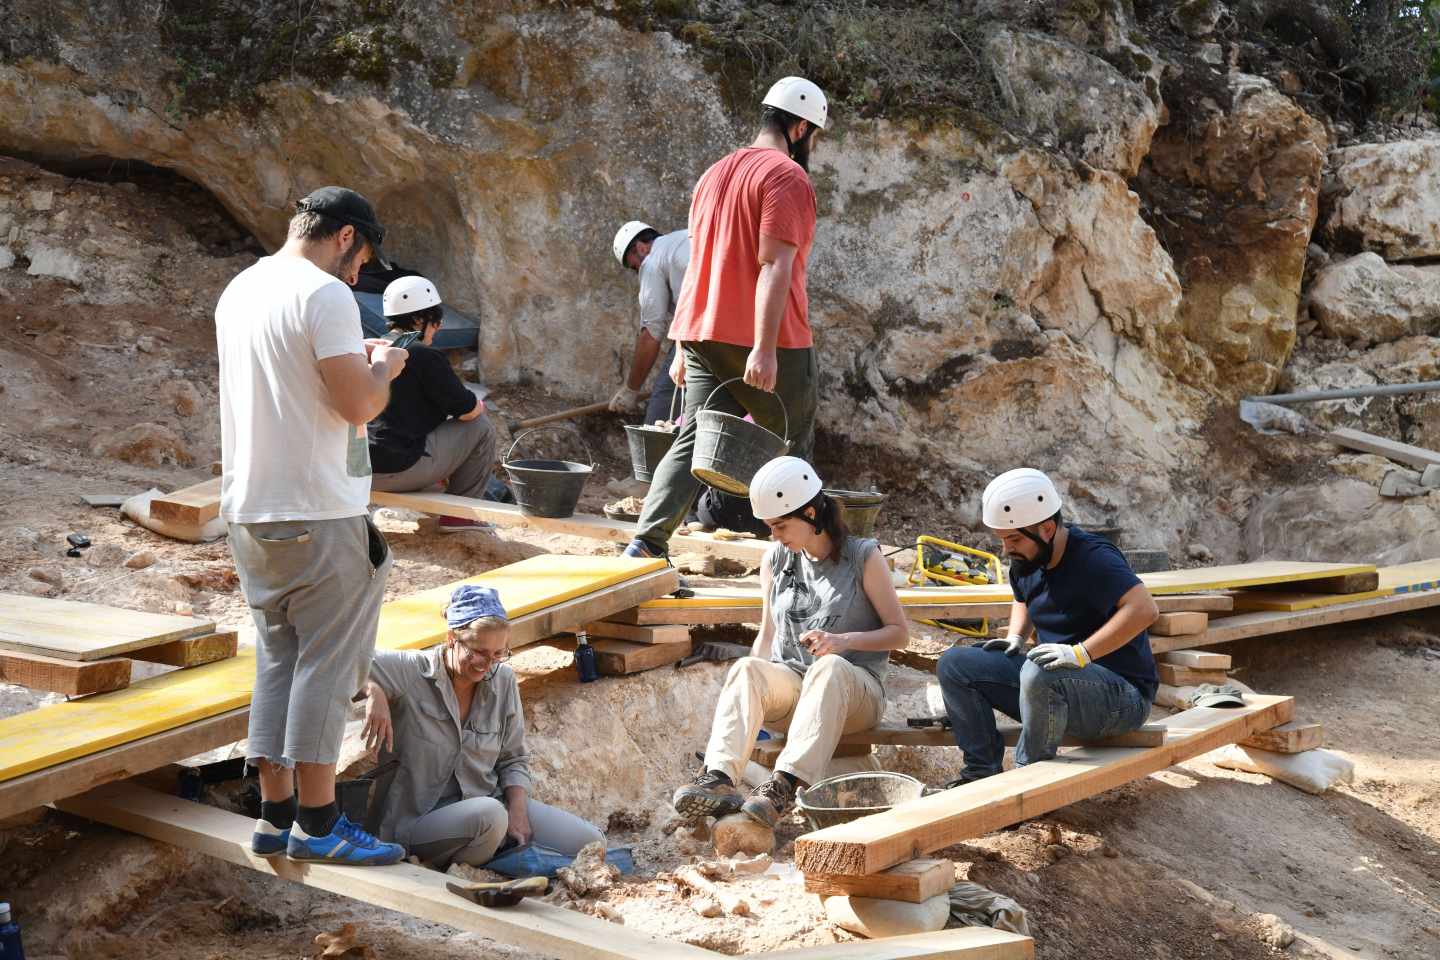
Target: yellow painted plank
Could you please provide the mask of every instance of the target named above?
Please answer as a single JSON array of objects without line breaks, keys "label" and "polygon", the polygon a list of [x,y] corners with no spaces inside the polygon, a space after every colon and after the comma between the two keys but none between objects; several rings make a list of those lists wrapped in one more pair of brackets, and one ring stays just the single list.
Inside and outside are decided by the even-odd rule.
[{"label": "yellow painted plank", "polygon": [[1379,568],[1379,587],[1383,592],[1401,594],[1440,589],[1440,558]]},{"label": "yellow painted plank", "polygon": [[1141,574],[1140,577],[1152,594],[1160,594],[1229,589],[1275,583],[1297,582],[1371,572],[1377,569],[1373,564],[1350,564],[1285,561],[1263,561],[1261,562],[1181,570],[1163,571]]},{"label": "yellow painted plank", "polygon": [[[648,609],[714,609],[724,607],[757,608],[763,605],[759,587],[742,588],[695,588],[693,597],[681,598],[665,597],[645,602],[639,606]],[[957,604],[1010,601],[1013,597],[1010,587],[1003,584],[995,586],[977,586],[933,588],[902,588],[897,590],[902,605],[916,605]]]},{"label": "yellow painted plank", "polygon": [[1377,590],[1348,594],[1312,594],[1296,592],[1261,592],[1237,591],[1234,595],[1234,611],[1297,611],[1374,598],[1393,594],[1394,590]]},{"label": "yellow painted plank", "polygon": [[[0,782],[43,768],[248,705],[253,688],[254,650],[246,647],[234,658],[153,677],[116,693],[50,705],[0,720]],[[512,619],[665,567],[664,561],[617,557],[570,557],[542,555],[459,582],[494,586]],[[452,583],[387,603],[382,608],[376,646],[386,649],[419,649],[438,643],[446,634],[442,610],[456,584]]]}]

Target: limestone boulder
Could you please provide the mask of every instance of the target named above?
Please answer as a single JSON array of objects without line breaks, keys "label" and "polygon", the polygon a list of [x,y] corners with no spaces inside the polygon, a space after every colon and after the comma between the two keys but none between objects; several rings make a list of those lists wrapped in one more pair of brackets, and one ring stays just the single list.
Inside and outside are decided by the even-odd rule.
[{"label": "limestone boulder", "polygon": [[1153,142],[1141,191],[1152,207],[1166,211],[1164,237],[1184,290],[1180,313],[1185,338],[1201,350],[1205,361],[1198,366],[1187,359],[1171,368],[1190,382],[1203,383],[1225,398],[1268,392],[1278,379],[1295,342],[1297,312],[1309,238],[1314,225],[1327,140],[1322,125],[1265,79],[1236,73],[1228,79],[1223,101],[1185,104],[1188,114],[1159,131]]},{"label": "limestone boulder", "polygon": [[[1297,354],[1288,371],[1284,389],[1301,391],[1350,388],[1440,380],[1440,337],[1411,336],[1365,349],[1345,347],[1337,341],[1324,341]],[[1351,427],[1433,450],[1440,450],[1440,393],[1424,393],[1347,399],[1304,404],[1303,415],[1324,429]]]},{"label": "limestone boulder", "polygon": [[1335,150],[1331,157],[1331,171],[1326,183],[1327,216],[1323,232],[1331,244],[1341,249],[1373,251],[1390,261],[1440,256],[1440,139],[1356,145]]},{"label": "limestone boulder", "polygon": [[1377,253],[1367,252],[1330,264],[1319,272],[1309,292],[1310,315],[1328,336],[1365,343],[1386,342],[1417,334],[1430,335],[1440,333],[1440,266],[1390,265]]},{"label": "limestone boulder", "polygon": [[1141,85],[1129,79],[1108,62],[1076,46],[1048,36],[996,26],[985,37],[984,55],[1007,103],[1031,133],[1046,144],[1060,148],[1095,167],[1132,177],[1147,153],[1159,120],[1157,107]]},{"label": "limestone boulder", "polygon": [[1250,508],[1244,529],[1244,542],[1248,558],[1324,561],[1371,562],[1384,566],[1440,556],[1440,490],[1425,487],[1426,494],[1397,499],[1385,496],[1370,482],[1349,477],[1336,477],[1263,493]]}]

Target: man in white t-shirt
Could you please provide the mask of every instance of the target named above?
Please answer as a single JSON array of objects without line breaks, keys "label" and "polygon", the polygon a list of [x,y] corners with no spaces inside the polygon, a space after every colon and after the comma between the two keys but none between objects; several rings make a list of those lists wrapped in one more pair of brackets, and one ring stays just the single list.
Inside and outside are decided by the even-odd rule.
[{"label": "man in white t-shirt", "polygon": [[364,262],[379,255],[384,232],[369,202],[352,190],[327,186],[299,201],[283,248],[237,275],[225,289],[216,307],[223,461],[221,505],[239,578],[257,629],[255,678],[246,755],[259,769],[263,812],[251,840],[254,853],[359,865],[395,863],[405,855],[400,845],[382,843],[340,814],[335,799],[335,767],[350,701],[366,681],[390,559],[387,544],[369,520],[370,468],[365,424],[386,407],[390,381],[403,370],[407,351],[363,338],[358,309],[349,287]]}]

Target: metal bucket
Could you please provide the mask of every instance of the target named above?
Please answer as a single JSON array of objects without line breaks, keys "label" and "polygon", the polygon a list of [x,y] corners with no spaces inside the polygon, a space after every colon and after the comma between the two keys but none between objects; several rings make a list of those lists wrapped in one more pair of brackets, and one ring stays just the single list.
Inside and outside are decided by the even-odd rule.
[{"label": "metal bucket", "polygon": [[[555,459],[533,459],[511,460],[515,447],[526,436],[540,430],[565,428],[539,427],[521,434],[512,444],[503,465],[510,477],[512,490],[522,514],[528,516],[561,519],[572,516],[586,481],[594,469],[593,458],[590,465]],[[571,431],[577,434],[590,457],[588,446],[577,431]]]},{"label": "metal bucket", "polygon": [[674,442],[676,431],[668,431],[647,425],[625,425],[632,465],[632,475],[639,481],[650,482],[657,467]]},{"label": "metal bucket", "polygon": [[845,524],[850,533],[856,537],[867,538],[873,536],[881,507],[888,496],[878,491],[865,492],[831,489],[824,489],[824,493],[832,498],[839,504]]},{"label": "metal bucket", "polygon": [[916,778],[903,774],[882,771],[849,774],[828,778],[800,791],[796,800],[797,808],[804,813],[812,829],[817,830],[888,810],[894,806],[920,798],[926,786]]},{"label": "metal bucket", "polygon": [[759,469],[767,462],[785,454],[788,449],[788,413],[777,395],[785,421],[786,436],[782,438],[758,425],[731,414],[705,409],[715,394],[729,384],[744,379],[737,377],[721,383],[707,398],[705,404],[696,414],[696,431],[691,473],[697,480],[724,492],[743,497],[749,495],[749,483]]}]

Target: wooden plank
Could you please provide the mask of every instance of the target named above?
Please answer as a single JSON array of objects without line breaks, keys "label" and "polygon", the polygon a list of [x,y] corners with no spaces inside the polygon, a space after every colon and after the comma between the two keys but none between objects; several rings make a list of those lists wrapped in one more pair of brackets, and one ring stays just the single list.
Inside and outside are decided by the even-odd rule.
[{"label": "wooden plank", "polygon": [[625,640],[636,643],[677,643],[690,641],[690,627],[682,625],[672,625],[642,626],[604,621],[595,621],[585,625],[584,630],[592,637],[607,638]]},{"label": "wooden plank", "polygon": [[[498,526],[537,530],[542,532],[575,536],[627,545],[638,533],[638,524],[584,514],[558,519],[525,516],[518,506],[439,493],[393,493],[371,490],[371,502],[378,505],[408,509],[434,515],[470,518]],[[757,565],[770,545],[769,541],[750,540],[720,541],[709,534],[692,534],[671,539],[670,553],[701,552]]]},{"label": "wooden plank", "polygon": [[1184,637],[1151,637],[1151,651],[1157,653],[1215,645],[1237,640],[1377,617],[1440,605],[1440,591],[1426,591],[1357,601],[1296,612],[1257,611],[1211,620],[1205,633]]},{"label": "wooden plank", "polygon": [[214,632],[214,621],[124,609],[93,603],[0,593],[0,649],[74,660],[97,660],[176,639]]},{"label": "wooden plank", "polygon": [[1162,662],[1157,664],[1159,680],[1163,683],[1175,686],[1190,686],[1204,684],[1224,684],[1228,679],[1226,671],[1219,669],[1202,669]]},{"label": "wooden plank", "polygon": [[1162,595],[1153,597],[1161,613],[1195,611],[1211,613],[1228,612],[1233,609],[1233,600],[1229,594],[1183,594]]},{"label": "wooden plank", "polygon": [[[870,729],[841,735],[840,743],[859,743],[879,745],[895,745],[955,747],[952,731],[934,727],[916,728],[895,724],[882,724]],[[1085,741],[1068,736],[1062,740],[1062,746],[1158,746],[1164,742],[1166,734],[1164,726],[1147,723],[1137,730],[1102,741]],[[997,722],[997,729],[1007,746],[1014,747],[1018,741],[1021,728],[1020,724],[1010,721]]]},{"label": "wooden plank", "polygon": [[1236,611],[1276,611],[1293,612],[1388,595],[1394,592],[1377,589],[1356,594],[1334,593],[1313,593],[1288,591],[1248,590],[1237,591],[1234,596],[1234,605]]},{"label": "wooden plank", "polygon": [[1204,670],[1230,670],[1232,663],[1232,659],[1230,655],[1207,652],[1188,651],[1177,651],[1161,654],[1157,657],[1157,662]]},{"label": "wooden plank", "polygon": [[153,499],[150,506],[150,516],[158,520],[198,527],[219,516],[221,491],[223,477],[215,477],[205,481]]},{"label": "wooden plank", "polygon": [[947,859],[915,859],[876,874],[864,876],[852,876],[813,874],[804,876],[805,892],[821,895],[858,896],[918,903],[947,892],[956,881],[954,863]]},{"label": "wooden plank", "polygon": [[129,654],[134,659],[182,668],[192,667],[234,657],[238,650],[238,634],[234,631],[223,631],[203,636],[176,640],[156,646],[142,648]]},{"label": "wooden plank", "polygon": [[1240,741],[1241,745],[1280,753],[1293,754],[1320,747],[1323,741],[1323,724],[1293,721],[1278,726],[1270,730],[1256,733]]},{"label": "wooden plank", "polygon": [[601,675],[618,676],[636,673],[674,663],[690,653],[693,648],[690,642],[654,644],[644,644],[612,639],[596,639],[591,644],[595,649],[597,669]]},{"label": "wooden plank", "polygon": [[117,780],[123,780],[244,739],[247,735],[248,709],[241,708],[107,749],[0,783],[0,819]]},{"label": "wooden plank", "polygon": [[[233,658],[139,681],[126,690],[48,706],[0,719],[0,782],[232,710],[249,706],[255,668],[253,651],[244,648]],[[512,618],[511,643],[518,646],[561,632],[674,589],[677,574],[662,561],[615,557],[573,557],[541,555],[462,581],[494,587]],[[456,584],[448,584],[386,603],[381,610],[376,646],[381,649],[422,649],[442,641],[446,634],[443,611]]]},{"label": "wooden plank", "polygon": [[1263,561],[1259,562],[1180,570],[1160,571],[1140,574],[1139,578],[1153,594],[1232,589],[1271,583],[1301,582],[1350,574],[1376,571],[1374,564],[1349,564],[1284,561]]},{"label": "wooden plank", "polygon": [[1203,612],[1175,612],[1173,613],[1161,613],[1154,624],[1149,629],[1150,634],[1158,636],[1183,636],[1203,632],[1208,622],[1208,615]]},{"label": "wooden plank", "polygon": [[1398,594],[1403,593],[1423,592],[1440,589],[1440,559],[1430,559],[1380,568],[1378,590]]},{"label": "wooden plank", "polygon": [[1294,702],[1291,697],[1251,696],[1241,709],[1193,708],[1161,721],[1170,734],[1163,746],[1148,748],[1084,748],[900,805],[885,812],[803,835],[795,841],[795,864],[804,874],[871,874],[944,847],[1050,811],[1142,777],[1292,719]]},{"label": "wooden plank", "polygon": [[248,851],[253,821],[236,814],[129,784],[113,783],[56,804],[63,811],[301,884],[481,935],[524,949],[532,955],[579,960],[662,960],[673,957],[679,960],[716,960],[720,955],[679,942],[665,941],[574,911],[529,899],[513,907],[498,909],[480,907],[445,890],[448,875],[407,863],[384,867],[359,868],[317,863],[296,863],[284,857],[258,858]]},{"label": "wooden plank", "polygon": [[116,658],[84,662],[9,651],[0,651],[0,681],[39,690],[71,696],[83,696],[122,689],[130,685],[132,661],[128,659]]},{"label": "wooden plank", "polygon": [[1440,453],[1349,428],[1341,428],[1328,433],[1327,439],[1343,447],[1378,455],[1423,471],[1428,466],[1440,463]]},{"label": "wooden plank", "polygon": [[914,934],[871,940],[863,939],[842,943],[749,955],[749,960],[1034,960],[1034,939],[1022,935],[985,927],[962,927],[929,933]]},{"label": "wooden plank", "polygon": [[1379,570],[1308,581],[1305,588],[1311,592],[1331,594],[1351,594],[1370,593],[1378,589],[1379,583]]}]

